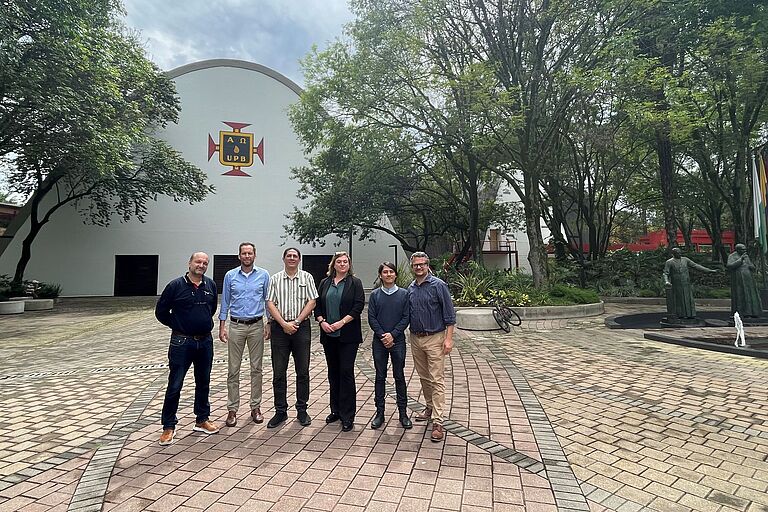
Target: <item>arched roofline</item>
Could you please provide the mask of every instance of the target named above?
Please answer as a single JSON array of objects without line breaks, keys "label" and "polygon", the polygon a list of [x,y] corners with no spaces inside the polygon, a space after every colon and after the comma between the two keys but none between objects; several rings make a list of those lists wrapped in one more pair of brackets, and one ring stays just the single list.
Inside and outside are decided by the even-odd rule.
[{"label": "arched roofline", "polygon": [[305,91],[297,84],[284,75],[268,67],[255,63],[247,61],[235,59],[209,59],[180,66],[169,71],[167,73],[170,78],[175,79],[183,75],[197,71],[211,68],[224,67],[239,68],[258,72],[263,74],[278,81],[289,88],[299,96]]}]

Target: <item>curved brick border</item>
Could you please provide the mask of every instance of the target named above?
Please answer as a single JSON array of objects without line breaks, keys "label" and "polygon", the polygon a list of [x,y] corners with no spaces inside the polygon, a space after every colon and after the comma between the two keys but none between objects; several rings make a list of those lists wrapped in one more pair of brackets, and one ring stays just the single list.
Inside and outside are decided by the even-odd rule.
[{"label": "curved brick border", "polygon": [[527,414],[540,452],[547,477],[550,482],[559,510],[577,510],[586,512],[590,510],[584,493],[572,470],[563,450],[541,404],[522,373],[514,364],[504,349],[491,339],[477,337],[470,342],[463,341],[459,345],[470,349],[482,357],[488,354],[487,359],[497,363],[506,371],[515,387]]},{"label": "curved brick border", "polygon": [[[545,477],[549,480],[559,510],[568,510],[586,512],[590,511],[585,495],[571,468],[554,431],[542,407],[527,381],[502,348],[488,338],[478,338],[479,343],[460,341],[458,345],[470,352],[500,365],[507,372],[519,396],[527,414],[542,458],[541,462],[501,444],[454,421],[448,419],[444,424],[446,430],[489,453],[532,473]],[[366,357],[367,351],[359,351],[356,363],[361,372],[371,381],[375,381],[375,371]],[[424,405],[409,396],[408,407],[415,411],[424,409]],[[387,382],[387,393],[394,398],[396,393],[392,385]]]},{"label": "curved brick border", "polygon": [[163,373],[155,378],[139,395],[123,413],[110,430],[110,434],[119,432],[117,439],[111,441],[105,445],[99,447],[89,462],[83,474],[80,478],[67,511],[92,512],[99,512],[102,507],[111,474],[128,435],[129,434],[120,432],[130,426],[140,419],[145,409],[164,385],[167,376]]}]

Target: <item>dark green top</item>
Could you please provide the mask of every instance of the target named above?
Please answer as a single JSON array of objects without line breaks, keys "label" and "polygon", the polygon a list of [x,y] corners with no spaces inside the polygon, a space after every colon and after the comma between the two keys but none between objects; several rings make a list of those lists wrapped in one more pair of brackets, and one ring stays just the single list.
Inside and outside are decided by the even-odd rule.
[{"label": "dark green top", "polygon": [[[326,320],[329,324],[333,324],[341,319],[340,310],[340,304],[345,284],[345,280],[341,280],[337,285],[331,282],[326,296]],[[336,331],[332,333],[327,333],[328,336],[335,337],[340,337],[340,331]]]}]

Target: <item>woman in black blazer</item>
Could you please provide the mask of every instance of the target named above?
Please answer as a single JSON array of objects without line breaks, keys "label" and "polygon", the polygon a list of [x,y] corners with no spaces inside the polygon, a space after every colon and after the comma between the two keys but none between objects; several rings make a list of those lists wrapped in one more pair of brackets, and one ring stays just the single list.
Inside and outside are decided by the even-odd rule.
[{"label": "woman in black blazer", "polygon": [[353,427],[356,405],[355,360],[358,347],[362,341],[361,316],[365,303],[364,289],[361,280],[353,276],[351,260],[346,252],[336,252],[329,265],[327,277],[322,280],[318,288],[319,297],[315,309],[315,317],[321,328],[320,341],[323,346],[327,363],[330,388],[330,403],[331,413],[326,419],[326,423],[332,423],[341,419],[343,432],[350,431]]}]

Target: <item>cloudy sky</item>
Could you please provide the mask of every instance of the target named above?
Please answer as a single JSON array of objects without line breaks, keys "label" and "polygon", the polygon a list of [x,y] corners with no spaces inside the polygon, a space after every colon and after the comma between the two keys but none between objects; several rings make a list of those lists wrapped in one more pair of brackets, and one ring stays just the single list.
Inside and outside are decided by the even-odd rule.
[{"label": "cloudy sky", "polygon": [[353,19],[345,0],[187,0],[183,2],[155,0],[123,0],[127,15],[125,20],[127,25],[140,31],[150,58],[166,71],[188,63],[211,58],[229,58],[246,60],[267,66],[287,76],[299,85],[303,85],[303,78],[298,61],[308,54],[313,44],[321,48],[342,34],[342,26]]}]

